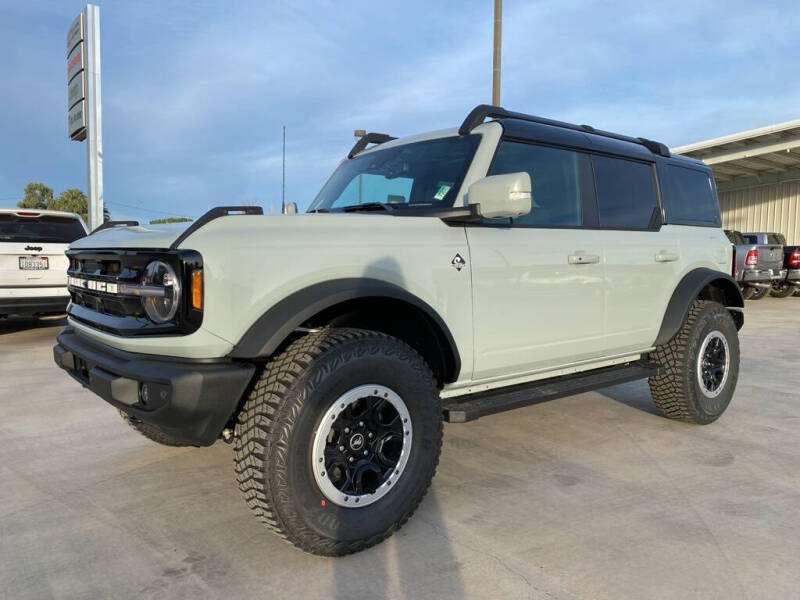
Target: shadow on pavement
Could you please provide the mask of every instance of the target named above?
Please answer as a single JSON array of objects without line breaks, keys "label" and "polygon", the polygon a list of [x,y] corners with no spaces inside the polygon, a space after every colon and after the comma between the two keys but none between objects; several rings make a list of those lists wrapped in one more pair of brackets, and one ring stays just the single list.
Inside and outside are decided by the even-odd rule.
[{"label": "shadow on pavement", "polygon": [[40,318],[34,317],[16,317],[0,318],[0,335],[15,333],[26,330],[61,327],[64,327],[67,323],[65,315],[57,315],[53,317],[44,317]]},{"label": "shadow on pavement", "polygon": [[652,399],[646,379],[601,389],[596,391],[601,395],[617,402],[647,413],[657,415],[661,414]]}]

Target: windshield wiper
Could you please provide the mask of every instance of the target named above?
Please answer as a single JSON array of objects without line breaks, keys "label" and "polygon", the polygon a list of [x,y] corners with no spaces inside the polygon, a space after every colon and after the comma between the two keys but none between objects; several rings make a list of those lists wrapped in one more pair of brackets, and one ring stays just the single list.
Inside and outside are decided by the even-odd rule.
[{"label": "windshield wiper", "polygon": [[381,210],[389,212],[394,211],[395,206],[387,203],[375,202],[369,202],[365,203],[346,206],[342,208],[343,212],[372,211]]}]

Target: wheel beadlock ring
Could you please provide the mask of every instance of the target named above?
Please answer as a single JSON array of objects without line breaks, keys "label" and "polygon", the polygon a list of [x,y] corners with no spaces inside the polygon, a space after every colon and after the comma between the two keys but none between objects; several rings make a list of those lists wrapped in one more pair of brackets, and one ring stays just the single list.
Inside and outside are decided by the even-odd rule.
[{"label": "wheel beadlock ring", "polygon": [[[696,375],[702,393],[709,398],[715,398],[725,389],[730,369],[730,350],[726,337],[719,331],[713,330],[705,337],[698,353]],[[707,380],[713,381],[711,386],[707,385]],[[718,372],[721,368],[722,373],[720,378]],[[711,373],[716,370],[716,374]]]},{"label": "wheel beadlock ring", "polygon": [[[396,484],[407,464],[412,444],[413,432],[410,414],[402,398],[394,391],[384,385],[368,384],[351,389],[335,400],[322,417],[313,436],[311,466],[315,481],[326,500],[343,507],[358,508],[370,505],[385,496]],[[370,431],[370,421],[356,420],[354,426],[360,429],[345,439],[341,439],[344,428],[340,423],[341,419],[352,415],[352,409],[360,401],[365,401],[374,405],[379,404],[387,410],[396,414],[389,424],[400,423],[396,430],[377,435]],[[343,466],[349,477],[379,477],[379,482],[374,491],[360,494],[342,491],[332,479],[340,480]],[[351,463],[343,461],[334,464],[326,454],[326,450],[331,451],[331,436],[337,437],[334,446],[351,455],[357,451],[365,457]],[[392,453],[386,451],[385,444],[394,444]],[[401,449],[396,453],[397,439],[401,439]],[[392,464],[396,456],[396,464]]]}]

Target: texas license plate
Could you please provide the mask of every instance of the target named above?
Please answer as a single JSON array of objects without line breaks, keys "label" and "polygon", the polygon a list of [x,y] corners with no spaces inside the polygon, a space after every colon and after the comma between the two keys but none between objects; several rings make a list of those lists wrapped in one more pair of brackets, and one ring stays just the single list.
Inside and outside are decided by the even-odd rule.
[{"label": "texas license plate", "polygon": [[49,269],[48,257],[19,257],[19,270],[45,270]]}]

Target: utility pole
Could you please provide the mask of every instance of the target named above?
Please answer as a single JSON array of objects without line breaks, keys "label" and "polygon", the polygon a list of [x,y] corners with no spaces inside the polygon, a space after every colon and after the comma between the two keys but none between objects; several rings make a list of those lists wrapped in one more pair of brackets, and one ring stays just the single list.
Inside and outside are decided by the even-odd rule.
[{"label": "utility pole", "polygon": [[494,0],[494,37],[493,60],[493,75],[492,98],[492,104],[496,106],[500,105],[501,66],[501,55],[502,17],[502,0]]},{"label": "utility pole", "polygon": [[286,155],[285,151],[286,145],[286,129],[285,124],[282,129],[283,135],[282,165],[282,197],[281,214],[286,214],[285,193],[285,171]]}]

